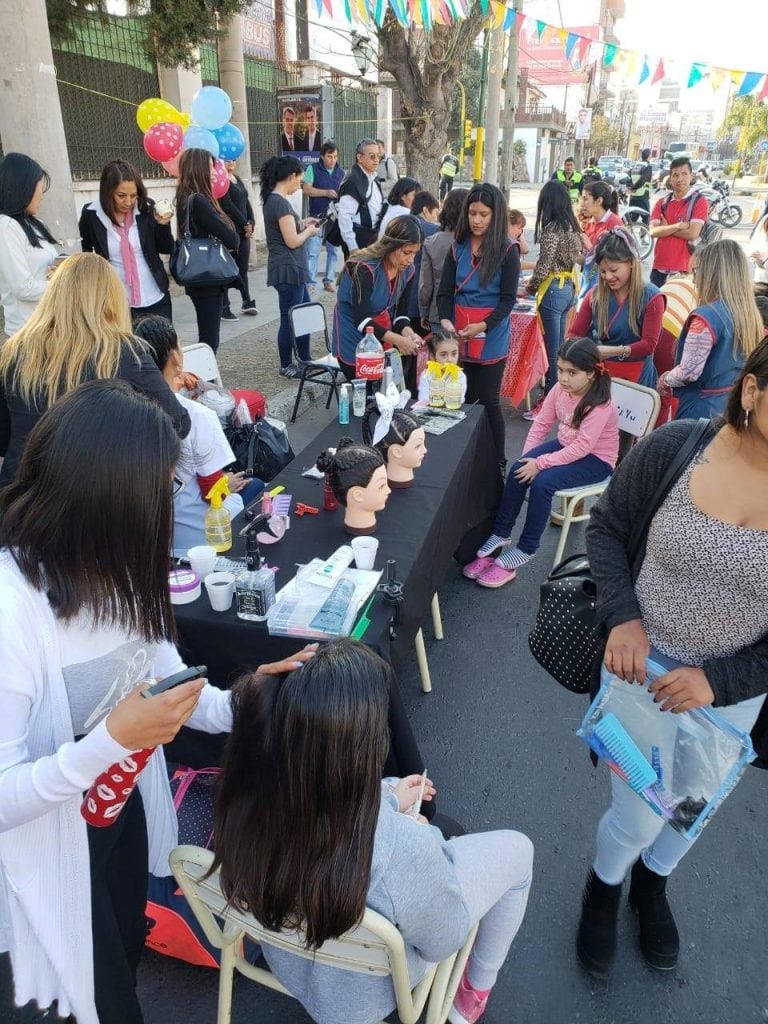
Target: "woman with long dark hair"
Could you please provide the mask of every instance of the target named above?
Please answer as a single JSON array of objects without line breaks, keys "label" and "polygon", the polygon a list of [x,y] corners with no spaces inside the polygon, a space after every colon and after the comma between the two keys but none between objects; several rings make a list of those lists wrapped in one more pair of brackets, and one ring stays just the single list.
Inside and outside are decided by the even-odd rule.
[{"label": "woman with long dark hair", "polygon": [[645,283],[635,240],[628,227],[619,225],[602,234],[593,252],[597,278],[596,286],[587,293],[568,330],[568,337],[590,337],[597,343],[601,358],[607,360],[607,368],[612,377],[632,380],[651,388],[655,387],[657,378],[653,359],[660,337],[665,307],[665,298],[654,285]]},{"label": "woman with long dark hair", "polygon": [[366,248],[357,251],[346,261],[340,279],[333,325],[333,352],[348,380],[355,377],[355,351],[362,335],[369,325],[385,350],[395,348],[406,358],[416,355],[422,341],[412,329],[408,312],[411,289],[415,286],[413,264],[422,242],[423,234],[418,218],[409,215],[395,218],[389,224],[383,237]]},{"label": "woman with long dark hair", "polygon": [[589,183],[583,187],[579,202],[579,216],[588,218],[583,231],[589,243],[589,249],[585,252],[578,298],[579,303],[597,283],[598,271],[595,259],[595,249],[598,242],[605,233],[624,224],[618,213],[618,196],[616,190],[605,181],[600,180]]},{"label": "woman with long dark hair", "polygon": [[387,226],[392,219],[399,216],[406,216],[411,214],[411,210],[416,194],[421,188],[421,184],[414,178],[403,176],[393,185],[383,206],[381,220],[379,225],[378,234],[379,239],[385,234]]},{"label": "woman with long dark hair", "polygon": [[528,294],[535,296],[549,363],[544,391],[531,411],[523,414],[523,418],[533,420],[540,410],[545,397],[557,382],[557,356],[565,337],[566,318],[575,298],[575,265],[581,258],[584,245],[567,188],[559,181],[549,181],[543,186],[538,199],[534,238],[540,245],[539,255],[527,287]]},{"label": "woman with long dark hair", "polygon": [[[364,644],[343,640],[330,643],[303,667],[282,680],[242,681],[233,691],[234,718],[216,805],[216,859],[224,892],[235,907],[245,909],[271,930],[302,928],[312,949],[358,925],[367,905],[395,923],[404,940],[411,984],[416,985],[429,966],[461,948],[471,926],[480,922],[476,941],[448,1019],[455,1024],[478,1021],[525,912],[532,871],[532,843],[519,832],[499,831],[443,840],[439,831],[413,816],[422,777],[381,780],[389,742],[387,714],[391,669]],[[319,1024],[343,1020],[349,1024],[365,1024],[385,1018],[396,1006],[392,980],[320,966],[266,944],[262,948],[271,970]]]},{"label": "woman with long dark hair", "polygon": [[[182,152],[180,162],[176,196],[177,230],[180,238],[184,233],[188,225],[192,238],[212,238],[218,241],[236,257],[239,246],[239,237],[234,225],[223,211],[219,202],[213,195],[212,184],[214,169],[214,159],[206,149],[190,148]],[[185,291],[192,301],[196,312],[199,342],[208,344],[215,353],[218,349],[220,337],[220,326],[227,286],[217,282],[184,287]]]},{"label": "woman with long dark hair", "polygon": [[[113,765],[173,739],[182,725],[216,734],[231,728],[230,694],[197,679],[151,696],[151,683],[184,668],[174,644],[175,627],[168,585],[174,473],[180,445],[169,418],[152,402],[122,381],[90,381],[61,398],[40,420],[31,435],[15,481],[0,492],[0,647],[3,653],[0,702],[0,912],[19,1005],[35,999],[41,1010],[37,1020],[51,1019],[44,1011],[55,999],[60,1017],[75,1016],[79,1024],[143,1024],[135,989],[136,971],[146,936],[147,871],[168,875],[168,854],[178,840],[162,749],[157,750],[119,812],[105,828],[89,826],[80,811],[84,792]],[[312,656],[309,650],[266,671],[285,671]]]},{"label": "woman with long dark hair", "polygon": [[[642,546],[642,565],[630,565],[628,550],[634,526],[697,425],[692,419],[666,424],[636,446],[623,459],[591,515],[586,534],[590,568],[597,587],[596,616],[607,642],[603,662],[609,671],[628,683],[646,683],[649,656],[667,671],[649,686],[663,715],[712,706],[718,715],[742,731],[752,731],[766,699],[768,644],[768,430],[768,343],[767,339],[754,348],[728,394],[721,419],[714,421],[653,517]],[[617,945],[618,912],[625,876],[630,872],[629,902],[638,919],[641,952],[649,966],[659,970],[674,970],[679,957],[679,932],[666,895],[667,881],[694,844],[654,812],[611,772],[611,802],[597,827],[596,852],[585,886],[577,946],[580,961],[591,972],[605,977],[612,967]],[[738,858],[746,832],[732,813],[727,847],[731,858]],[[678,742],[674,751],[674,776],[690,778],[686,742]],[[691,875],[685,902],[687,919],[706,908],[706,896],[690,892]],[[753,738],[759,753],[766,758],[765,725]],[[733,880],[720,861],[715,866],[722,886]],[[707,874],[705,849],[701,850],[695,874]],[[662,749],[661,769],[672,774],[672,764]],[[726,971],[730,966],[727,950],[721,952]]]},{"label": "woman with long dark hair", "polygon": [[[318,233],[318,220],[312,217],[302,221],[287,199],[301,188],[304,167],[293,155],[269,158],[260,169],[260,188],[268,253],[267,284],[277,290],[279,298],[280,322],[277,339],[281,377],[298,378],[302,368],[294,362],[292,333],[289,312],[292,307],[310,301],[308,286],[310,278],[306,241]],[[296,338],[297,356],[300,364],[310,361],[309,335]]]},{"label": "woman with long dark hair", "polygon": [[159,254],[170,254],[174,245],[170,224],[172,213],[159,215],[138,171],[123,160],[114,160],[105,165],[101,174],[98,200],[83,206],[79,222],[82,251],[97,253],[112,264],[125,288],[134,323],[145,316],[157,315],[173,320],[168,276]]},{"label": "woman with long dark hair", "polygon": [[437,300],[441,324],[444,330],[457,333],[463,341],[463,365],[467,378],[467,402],[478,402],[486,408],[500,465],[506,466],[504,421],[501,411],[499,393],[511,337],[510,313],[516,299],[520,268],[519,247],[511,242],[508,233],[507,204],[501,191],[494,185],[483,183],[472,188],[463,203],[455,233],[455,243],[451,248],[444,263]]},{"label": "woman with long dark hair", "polygon": [[59,254],[56,241],[38,216],[43,195],[50,185],[50,178],[37,162],[24,154],[9,153],[0,162],[0,302],[3,307],[6,334],[13,334],[26,322],[44,293]]}]

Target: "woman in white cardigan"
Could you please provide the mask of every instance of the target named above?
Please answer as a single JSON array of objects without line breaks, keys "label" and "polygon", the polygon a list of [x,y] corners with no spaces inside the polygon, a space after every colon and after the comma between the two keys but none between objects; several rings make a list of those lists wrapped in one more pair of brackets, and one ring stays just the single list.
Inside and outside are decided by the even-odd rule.
[{"label": "woman in white cardigan", "polygon": [[[212,733],[231,729],[230,695],[197,679],[144,700],[148,680],[164,677],[184,667],[172,642],[174,627],[167,576],[171,535],[173,472],[180,445],[170,419],[157,405],[119,380],[87,382],[58,400],[33,428],[15,481],[0,492],[0,729],[0,951],[9,951],[17,1007],[34,999],[42,1011],[56,1000],[59,1016],[75,1015],[79,1024],[143,1024],[135,989],[135,974],[145,935],[144,907],[148,869],[167,876],[169,852],[176,843],[176,825],[160,744],[170,741],[184,724]],[[94,828],[80,815],[83,795],[103,772],[135,751],[159,746],[123,808],[108,827]],[[289,662],[298,665],[314,653],[308,648]],[[282,662],[265,671],[285,671]]]},{"label": "woman in white cardigan", "polygon": [[48,174],[33,160],[24,154],[10,153],[0,161],[0,302],[3,307],[6,334],[13,334],[23,325],[34,310],[45,289],[58,257],[55,239],[37,216],[44,193],[50,185]]}]

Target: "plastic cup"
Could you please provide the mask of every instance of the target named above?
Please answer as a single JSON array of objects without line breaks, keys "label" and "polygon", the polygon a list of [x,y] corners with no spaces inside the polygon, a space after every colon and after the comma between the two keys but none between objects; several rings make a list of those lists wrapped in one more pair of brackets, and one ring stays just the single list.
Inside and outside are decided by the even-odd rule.
[{"label": "plastic cup", "polygon": [[203,580],[209,575],[215,571],[217,555],[216,549],[208,545],[199,545],[189,549],[187,553],[187,558],[193,571],[198,576]]},{"label": "plastic cup", "polygon": [[366,403],[366,393],[367,381],[360,379],[356,379],[352,381],[352,404],[353,414],[360,417],[364,416]]},{"label": "plastic cup", "polygon": [[371,537],[355,537],[351,542],[356,568],[361,569],[370,570],[374,568],[375,560],[379,543],[378,539]]},{"label": "plastic cup", "polygon": [[231,607],[235,583],[235,576],[232,572],[212,572],[205,577],[204,583],[212,609],[221,612],[227,611]]}]

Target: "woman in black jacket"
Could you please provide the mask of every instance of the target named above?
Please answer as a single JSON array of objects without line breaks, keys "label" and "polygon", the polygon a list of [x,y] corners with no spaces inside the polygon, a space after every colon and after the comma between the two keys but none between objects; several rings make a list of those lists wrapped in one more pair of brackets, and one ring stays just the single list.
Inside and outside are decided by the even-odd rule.
[{"label": "woman in black jacket", "polygon": [[[220,200],[222,210],[235,225],[239,236],[239,246],[236,258],[240,276],[233,286],[239,290],[242,298],[242,313],[251,316],[257,315],[258,311],[249,291],[248,271],[251,243],[255,221],[254,213],[245,183],[235,172],[236,160],[223,160],[230,184],[229,190]],[[227,289],[225,296],[222,320],[235,322],[238,318],[231,310]]]},{"label": "woman in black jacket", "polygon": [[[155,401],[169,416],[178,435],[183,438],[190,431],[190,415],[171,391],[144,343],[132,335],[132,325],[124,288],[109,262],[94,254],[81,253],[68,257],[52,278],[44,295],[25,325],[0,348],[0,457],[4,457],[0,477],[0,486],[10,482],[15,476],[28,436],[43,413],[62,395],[88,380],[115,378],[123,379]],[[101,439],[93,437],[90,442],[97,447]]]},{"label": "woman in black jacket", "polygon": [[101,174],[98,200],[83,207],[79,222],[82,251],[97,253],[111,263],[125,287],[134,323],[146,315],[161,315],[172,321],[172,310],[168,277],[160,254],[171,254],[173,238],[170,226],[172,212],[162,215],[158,213],[137,170],[123,160],[114,160],[105,165]]},{"label": "woman in black jacket", "polygon": [[[214,159],[208,151],[197,148],[191,148],[182,152],[176,197],[177,225],[179,238],[185,233],[188,224],[192,238],[215,238],[235,256],[239,250],[239,238],[236,228],[213,195],[212,184],[214,169]],[[199,342],[208,344],[215,353],[219,347],[220,323],[223,310],[227,287],[219,282],[208,285],[185,286],[185,290],[193,302],[197,317]]]},{"label": "woman in black jacket", "polygon": [[[715,422],[651,519],[640,571],[629,565],[627,550],[633,526],[697,423],[688,419],[665,425],[635,447],[620,464],[593,513],[586,533],[589,561],[597,587],[596,615],[607,636],[604,664],[611,673],[629,683],[645,683],[649,656],[667,670],[649,686],[662,713],[678,713],[711,705],[725,721],[752,735],[759,753],[765,740],[765,717],[760,715],[768,688],[768,434],[768,340],[756,347],[730,393],[723,420]],[[624,877],[631,867],[629,902],[639,917],[640,947],[647,964],[662,971],[676,967],[679,948],[678,931],[666,897],[666,880],[694,844],[646,806],[624,782],[611,774],[612,800],[597,829],[596,855],[585,886],[577,949],[582,964],[594,974],[607,975],[615,953],[618,909]],[[675,751],[675,772],[684,774],[689,756],[681,744]],[[662,769],[668,752],[660,750]]]}]

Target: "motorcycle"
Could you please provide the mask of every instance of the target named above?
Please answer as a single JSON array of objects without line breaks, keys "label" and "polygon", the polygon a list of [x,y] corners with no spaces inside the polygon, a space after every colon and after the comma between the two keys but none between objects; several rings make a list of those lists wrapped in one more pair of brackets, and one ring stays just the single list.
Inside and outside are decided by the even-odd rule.
[{"label": "motorcycle", "polygon": [[629,177],[619,178],[616,184],[616,189],[618,197],[619,214],[635,238],[641,260],[645,260],[653,252],[654,240],[649,231],[649,213],[643,207],[632,206],[632,198],[630,193],[631,181]]},{"label": "motorcycle", "polygon": [[694,186],[694,190],[707,199],[709,206],[709,218],[727,228],[736,227],[741,221],[743,214],[742,208],[730,200],[730,187],[726,181],[717,179],[705,186]]}]

